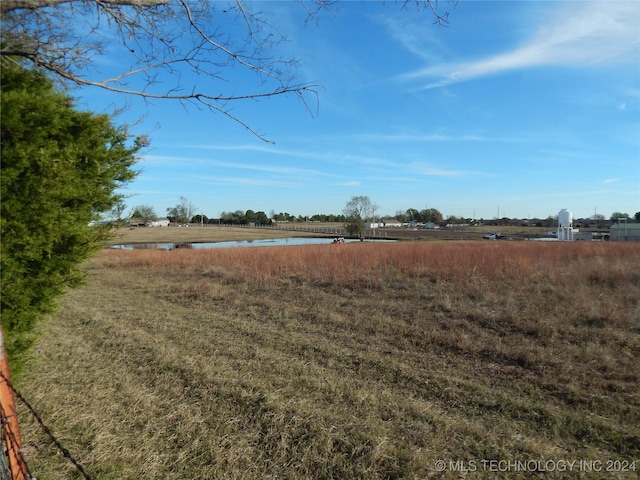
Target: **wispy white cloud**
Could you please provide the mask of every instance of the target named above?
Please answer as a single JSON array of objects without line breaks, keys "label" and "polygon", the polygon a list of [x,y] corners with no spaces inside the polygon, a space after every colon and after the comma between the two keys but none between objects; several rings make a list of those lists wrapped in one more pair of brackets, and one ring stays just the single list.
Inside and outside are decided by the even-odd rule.
[{"label": "wispy white cloud", "polygon": [[345,160],[348,161],[356,160],[357,159],[349,154],[319,151],[308,148],[302,149],[285,149],[268,146],[242,145],[191,145],[184,148],[193,148],[218,151],[239,152],[247,151],[250,152],[258,152],[281,157],[301,158],[326,162],[332,162]]},{"label": "wispy white cloud", "polygon": [[306,169],[294,167],[279,166],[271,164],[260,164],[213,160],[204,158],[196,158],[173,156],[145,156],[145,162],[156,165],[196,165],[207,167],[218,167],[228,169],[232,169],[286,175],[309,176],[336,176],[332,174],[325,173],[317,169]]},{"label": "wispy white cloud", "polygon": [[259,187],[278,187],[301,188],[305,186],[302,182],[297,182],[269,179],[245,177],[233,177],[199,176],[193,180],[195,181],[210,185],[230,185],[238,187],[244,186]]},{"label": "wispy white cloud", "polygon": [[427,176],[438,176],[442,177],[461,176],[468,174],[469,172],[460,171],[454,170],[449,170],[433,168],[426,168],[419,171],[419,174]]},{"label": "wispy white cloud", "polygon": [[226,168],[269,173],[288,175],[311,176],[331,176],[323,173],[316,169],[311,170],[292,167],[284,167],[272,165],[253,164],[249,164],[234,162],[227,162],[223,161],[209,160],[206,164],[213,166]]},{"label": "wispy white cloud", "polygon": [[[595,201],[599,196],[610,196],[612,192],[611,189],[587,190],[582,190],[566,191],[553,189],[551,190],[538,193],[519,195],[514,195],[504,199],[507,201],[513,202],[526,201],[532,201],[548,199],[575,199],[580,200],[581,203],[585,203],[593,205],[591,202]],[[616,195],[626,196],[630,193],[637,195],[637,192],[616,191]]]},{"label": "wispy white cloud", "polygon": [[630,88],[625,91],[625,94],[633,98],[633,99],[637,99],[640,98],[640,88]]},{"label": "wispy white cloud", "polygon": [[516,143],[531,142],[532,139],[517,137],[498,137],[475,134],[452,135],[446,134],[378,134],[372,133],[370,134],[355,135],[356,139],[371,141],[406,142],[491,142]]},{"label": "wispy white cloud", "polygon": [[[411,22],[404,16],[400,17],[386,14],[378,17],[378,21],[384,25],[394,40],[401,44],[406,49],[426,62],[430,63],[440,61],[442,52],[446,51],[446,44],[442,42],[442,37],[437,34],[437,29],[429,28],[424,28],[423,22]],[[424,48],[428,44],[431,48]]]},{"label": "wispy white cloud", "polygon": [[444,168],[434,165],[430,165],[423,162],[412,162],[408,163],[400,162],[396,162],[393,168],[393,172],[402,176],[392,175],[388,175],[389,169],[380,169],[376,175],[368,178],[380,182],[397,182],[401,183],[421,181],[426,177],[470,177],[474,176],[489,177],[494,175],[490,173],[478,171],[462,169]]},{"label": "wispy white cloud", "polygon": [[462,63],[453,63],[431,66],[406,74],[402,78],[407,81],[427,79],[428,83],[423,88],[435,88],[480,77],[519,69],[550,65],[575,66],[588,66],[605,62],[637,62],[640,43],[638,20],[640,13],[640,2],[582,3],[573,2],[554,12],[526,43],[510,51],[479,60]]}]

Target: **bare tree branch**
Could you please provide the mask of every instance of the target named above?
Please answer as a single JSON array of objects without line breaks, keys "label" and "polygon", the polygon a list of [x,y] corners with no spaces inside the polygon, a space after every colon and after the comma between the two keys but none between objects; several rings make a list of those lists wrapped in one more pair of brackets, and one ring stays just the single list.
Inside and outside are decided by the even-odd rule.
[{"label": "bare tree branch", "polygon": [[[25,9],[34,9],[55,6],[64,3],[69,3],[74,0],[3,0],[0,4],[0,13],[4,14],[4,13],[12,10]],[[125,5],[142,7],[145,6],[156,6],[161,4],[168,3],[169,0],[102,0],[102,3],[117,5]]]},{"label": "bare tree branch", "polygon": [[[277,56],[277,46],[287,38],[257,9],[259,2],[249,4],[239,0],[220,1],[202,0],[0,0],[0,43],[1,61],[28,61],[46,70],[66,84],[98,87],[117,93],[141,97],[149,100],[162,99],[194,104],[221,114],[238,123],[263,140],[268,141],[246,123],[231,113],[229,106],[231,102],[295,95],[313,115],[309,100],[318,98],[319,85],[296,82],[296,59]],[[333,2],[325,0],[299,0],[310,19],[331,6]],[[439,15],[437,0],[405,0],[404,8],[411,4],[430,9],[439,24],[445,22],[448,14]],[[98,60],[107,55],[118,58],[120,72],[105,74],[98,71]],[[246,73],[255,74],[257,80],[250,92],[239,90],[239,84],[230,80]]]},{"label": "bare tree branch", "polygon": [[[118,93],[142,97],[149,100],[164,99],[197,104],[224,115],[246,128],[261,139],[267,140],[227,108],[230,102],[295,94],[310,111],[307,94],[317,98],[317,85],[295,82],[295,60],[275,56],[274,49],[285,37],[260,14],[238,0],[231,2],[214,2],[207,0],[3,0],[0,8],[2,23],[2,61],[26,60],[44,69],[65,82],[81,86],[94,86]],[[99,80],[95,59],[108,53],[117,55],[123,70]],[[237,71],[246,71],[257,75],[257,85],[252,92],[238,91],[238,83],[227,81]],[[318,0],[304,0],[317,9],[327,8],[327,4]],[[225,93],[213,93],[220,88]]]},{"label": "bare tree branch", "polygon": [[[427,8],[432,14],[434,18],[434,24],[441,26],[448,26],[449,22],[449,12],[445,10],[442,14],[439,8],[440,2],[439,0],[404,0],[403,8],[406,9],[412,4],[416,9]],[[455,7],[457,0],[452,0],[447,3],[453,3]]]}]

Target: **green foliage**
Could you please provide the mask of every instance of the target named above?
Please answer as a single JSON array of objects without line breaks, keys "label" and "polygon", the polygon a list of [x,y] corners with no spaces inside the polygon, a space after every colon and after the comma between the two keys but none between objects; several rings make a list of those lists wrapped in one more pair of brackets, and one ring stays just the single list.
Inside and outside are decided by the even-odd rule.
[{"label": "green foliage", "polygon": [[421,214],[422,222],[432,222],[434,223],[443,221],[443,215],[438,209],[434,208],[429,208],[421,211],[420,214]]},{"label": "green foliage", "polygon": [[198,224],[202,223],[203,224],[209,224],[211,220],[205,215],[199,214],[194,216],[194,217],[190,219],[190,223],[194,223]]},{"label": "green foliage", "polygon": [[345,206],[344,213],[346,223],[345,228],[349,235],[360,235],[365,229],[365,225],[364,220],[368,218],[373,218],[377,206],[373,204],[369,197],[365,196],[353,196]]},{"label": "green foliage", "polygon": [[194,217],[195,206],[184,197],[180,196],[180,201],[177,205],[173,207],[167,208],[167,218],[174,222],[179,223],[187,223],[191,222],[193,215]]},{"label": "green foliage", "polygon": [[354,236],[359,235],[364,232],[365,228],[364,222],[361,217],[356,216],[347,219],[347,224],[344,226],[348,234]]},{"label": "green foliage", "polygon": [[408,208],[404,214],[401,212],[397,212],[396,217],[399,221],[407,222],[412,221],[424,223],[431,222],[435,223],[443,221],[443,215],[438,209],[434,208],[426,208],[420,211],[414,208]]},{"label": "green foliage", "polygon": [[271,223],[270,219],[267,217],[266,213],[262,211],[255,212],[255,216],[253,222],[258,225],[270,225]]},{"label": "green foliage", "polygon": [[613,214],[612,212],[610,219],[612,222],[616,222],[620,220],[618,219],[623,219],[627,218],[628,219],[630,217],[629,214],[620,212],[614,212]]},{"label": "green foliage", "polygon": [[246,214],[240,210],[236,210],[235,212],[221,212],[221,223],[225,224],[238,225],[242,225],[247,224]]},{"label": "green foliage", "polygon": [[33,340],[32,332],[37,320],[55,307],[55,301],[67,288],[77,286],[83,278],[78,265],[98,249],[108,234],[107,228],[88,225],[101,212],[107,212],[123,199],[114,190],[136,177],[132,169],[140,143],[129,146],[130,137],[126,129],[113,126],[110,116],[76,110],[70,96],[56,90],[50,80],[40,72],[26,70],[16,64],[4,65],[1,72],[1,137],[2,141],[1,212],[0,225],[2,236],[1,262],[2,274],[1,320],[8,352],[14,365],[19,365]]},{"label": "green foliage", "polygon": [[148,205],[137,205],[133,210],[131,215],[131,219],[142,222],[145,225],[152,221],[154,221],[158,218],[156,213],[153,207]]}]

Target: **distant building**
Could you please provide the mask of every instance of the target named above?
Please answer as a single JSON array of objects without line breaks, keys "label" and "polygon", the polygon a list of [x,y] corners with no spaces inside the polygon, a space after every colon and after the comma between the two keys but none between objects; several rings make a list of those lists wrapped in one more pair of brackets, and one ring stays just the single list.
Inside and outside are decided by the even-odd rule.
[{"label": "distant building", "polygon": [[383,218],[379,223],[380,227],[391,228],[400,228],[402,227],[402,223],[395,219],[389,218]]},{"label": "distant building", "polygon": [[632,223],[622,222],[618,221],[618,222],[610,226],[609,239],[613,241],[640,241],[640,223]]},{"label": "distant building", "polygon": [[166,218],[162,219],[159,219],[154,221],[150,221],[147,225],[147,226],[154,227],[168,227],[170,223],[170,220]]}]

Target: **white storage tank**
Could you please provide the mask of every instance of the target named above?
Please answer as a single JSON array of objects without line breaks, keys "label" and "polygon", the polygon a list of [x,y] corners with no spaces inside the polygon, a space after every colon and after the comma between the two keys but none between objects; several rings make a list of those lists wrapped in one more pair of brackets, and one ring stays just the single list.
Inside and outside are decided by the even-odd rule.
[{"label": "white storage tank", "polygon": [[566,209],[563,209],[559,212],[558,217],[558,223],[559,227],[567,227],[571,226],[572,228],[573,221],[572,216],[572,212]]},{"label": "white storage tank", "polygon": [[558,214],[558,234],[557,236],[558,240],[566,240],[573,241],[573,219],[572,212],[566,209],[562,209]]}]

